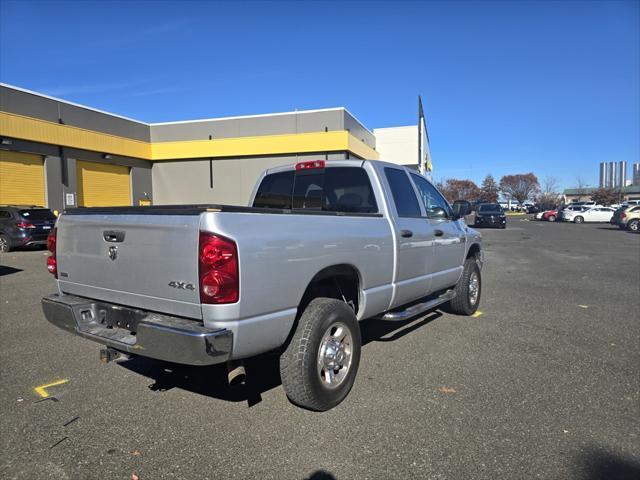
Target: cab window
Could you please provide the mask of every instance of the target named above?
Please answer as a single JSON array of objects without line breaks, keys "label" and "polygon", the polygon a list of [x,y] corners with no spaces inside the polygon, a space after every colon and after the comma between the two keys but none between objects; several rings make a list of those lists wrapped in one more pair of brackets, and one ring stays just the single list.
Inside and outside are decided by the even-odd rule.
[{"label": "cab window", "polygon": [[426,179],[419,175],[411,173],[411,176],[417,188],[425,209],[427,218],[439,219],[448,218],[452,215],[451,209],[448,203],[444,198]]}]

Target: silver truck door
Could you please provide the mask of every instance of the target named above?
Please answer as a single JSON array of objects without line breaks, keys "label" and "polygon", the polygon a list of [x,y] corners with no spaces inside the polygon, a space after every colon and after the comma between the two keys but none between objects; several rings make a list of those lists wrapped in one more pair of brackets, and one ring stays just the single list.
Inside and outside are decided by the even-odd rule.
[{"label": "silver truck door", "polygon": [[397,256],[394,292],[391,308],[404,304],[427,295],[431,290],[431,275],[433,271],[434,253],[432,248],[434,236],[433,229],[429,222],[425,220],[417,196],[406,171],[402,168],[384,167],[384,174],[391,196],[389,200],[390,207],[393,212],[394,227],[397,245]]},{"label": "silver truck door", "polygon": [[453,213],[448,203],[431,183],[418,174],[411,173],[411,178],[416,186],[425,211],[426,216],[434,232],[435,254],[433,268],[432,290],[437,291],[454,285],[460,276],[465,253],[465,227],[462,220],[452,220]]}]

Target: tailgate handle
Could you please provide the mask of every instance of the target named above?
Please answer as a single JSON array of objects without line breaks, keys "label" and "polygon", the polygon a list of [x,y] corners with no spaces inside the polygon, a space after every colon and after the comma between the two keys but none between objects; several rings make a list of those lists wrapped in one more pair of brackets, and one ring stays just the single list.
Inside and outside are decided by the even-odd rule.
[{"label": "tailgate handle", "polygon": [[115,243],[119,243],[124,241],[125,236],[125,232],[123,231],[104,231],[103,233],[103,237],[105,241]]}]

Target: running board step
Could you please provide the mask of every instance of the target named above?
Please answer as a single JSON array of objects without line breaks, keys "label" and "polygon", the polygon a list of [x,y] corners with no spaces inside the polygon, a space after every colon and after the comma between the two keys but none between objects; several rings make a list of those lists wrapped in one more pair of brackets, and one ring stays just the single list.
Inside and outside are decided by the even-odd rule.
[{"label": "running board step", "polygon": [[421,303],[415,304],[403,310],[397,310],[388,312],[380,317],[382,320],[391,321],[403,321],[407,319],[421,314],[436,307],[453,299],[456,295],[455,291],[449,290],[438,297]]}]

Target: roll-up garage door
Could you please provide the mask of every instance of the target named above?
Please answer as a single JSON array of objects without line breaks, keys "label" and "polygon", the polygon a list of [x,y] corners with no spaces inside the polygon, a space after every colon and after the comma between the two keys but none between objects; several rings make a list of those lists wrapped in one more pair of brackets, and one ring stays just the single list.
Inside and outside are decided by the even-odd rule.
[{"label": "roll-up garage door", "polygon": [[81,161],[77,161],[77,180],[78,184],[77,193],[78,198],[77,200],[78,206],[84,206],[88,207],[99,206],[127,206],[131,205],[130,182],[129,167],[123,166]]},{"label": "roll-up garage door", "polygon": [[46,206],[45,193],[44,160],[42,156],[30,154],[6,151],[0,151],[0,204],[31,205]]}]

